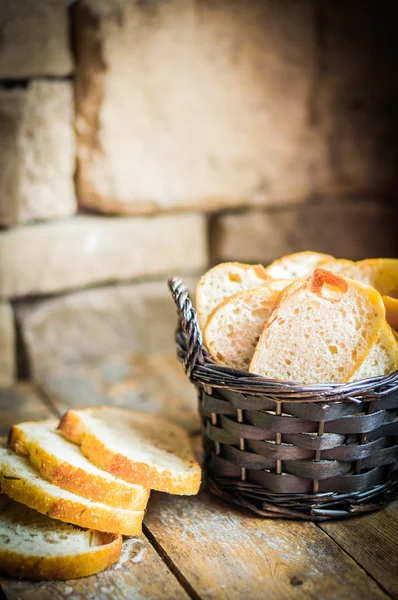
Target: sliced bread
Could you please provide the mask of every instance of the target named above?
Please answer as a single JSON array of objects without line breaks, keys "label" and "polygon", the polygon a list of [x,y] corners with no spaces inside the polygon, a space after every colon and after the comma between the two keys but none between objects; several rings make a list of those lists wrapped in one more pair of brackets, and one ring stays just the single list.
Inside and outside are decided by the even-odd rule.
[{"label": "sliced bread", "polygon": [[9,446],[22,456],[26,456],[43,477],[55,485],[85,498],[119,508],[133,510],[145,510],[148,501],[150,490],[141,486],[135,485],[106,472],[92,464],[81,452],[76,445],[66,440],[57,430],[58,420],[48,420],[46,421],[21,423],[12,427],[9,438]]},{"label": "sliced bread", "polygon": [[11,499],[4,494],[0,494],[0,572],[15,577],[42,580],[64,580],[92,575],[97,573],[117,562],[121,554],[122,540],[121,535],[81,529],[71,525],[58,522],[27,507]]},{"label": "sliced bread", "polygon": [[204,334],[205,343],[213,359],[219,364],[242,370],[247,370],[254,353],[257,343],[266,322],[273,310],[281,292],[290,282],[290,280],[274,280],[258,288],[242,291],[228,298],[215,308],[208,319]]},{"label": "sliced bread", "polygon": [[384,321],[384,306],[380,295],[376,290],[357,281],[349,280],[325,270],[319,268],[296,290],[291,293],[275,308],[262,333],[250,366],[251,372],[270,378],[305,383],[347,382],[363,362],[377,339]]},{"label": "sliced bread", "polygon": [[18,455],[6,447],[5,440],[1,440],[0,447],[0,491],[16,501],[52,518],[65,522],[101,531],[127,535],[140,535],[142,530],[142,521],[145,511],[134,511],[116,508],[88,500],[58,487],[44,479],[32,466],[27,459]]},{"label": "sliced bread", "polygon": [[234,262],[228,263],[221,263],[211,269],[203,275],[198,283],[196,291],[196,307],[200,326],[203,331],[209,316],[216,306],[226,299],[239,291],[258,287],[262,285],[270,279],[262,265],[251,265]]},{"label": "sliced bread", "polygon": [[321,264],[322,268],[330,271],[337,274],[341,274],[347,269],[355,264],[354,261],[346,259],[333,259]]},{"label": "sliced bread", "polygon": [[268,275],[275,279],[298,279],[306,277],[324,263],[335,260],[333,256],[316,252],[308,251],[304,251],[284,256],[270,264],[265,270]]},{"label": "sliced bread", "polygon": [[390,296],[394,298],[398,298],[398,259],[381,258],[377,259],[366,259],[355,263],[343,271],[343,275],[371,286],[378,290],[383,295]]},{"label": "sliced bread", "polygon": [[201,480],[201,469],[195,458],[187,432],[182,428],[159,417],[126,409],[103,406],[84,410],[69,410],[60,421],[59,430],[69,440],[80,445],[82,453],[94,464],[110,473],[142,486],[173,494],[192,495],[198,492]]},{"label": "sliced bread", "polygon": [[388,374],[398,369],[398,343],[392,329],[385,323],[381,328],[378,339],[372,347],[364,361],[351,377],[349,381],[354,381]]},{"label": "sliced bread", "polygon": [[382,296],[383,301],[386,311],[386,319],[388,323],[394,330],[398,330],[398,298],[394,298],[390,296]]}]

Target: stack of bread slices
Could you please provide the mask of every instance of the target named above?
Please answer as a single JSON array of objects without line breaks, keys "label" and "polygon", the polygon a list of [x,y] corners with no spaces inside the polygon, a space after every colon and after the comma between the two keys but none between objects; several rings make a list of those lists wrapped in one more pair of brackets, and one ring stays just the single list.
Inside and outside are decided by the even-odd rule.
[{"label": "stack of bread slices", "polygon": [[90,575],[108,567],[119,559],[122,545],[122,536],[139,536],[142,530],[142,523],[151,488],[172,494],[197,494],[200,485],[201,469],[195,459],[188,435],[182,428],[161,418],[125,409],[105,407],[83,410],[70,410],[60,421],[54,420],[21,423],[12,427],[8,439],[0,440],[0,572],[19,577],[39,579],[67,579]]},{"label": "stack of bread slices", "polygon": [[282,257],[268,266],[233,263],[222,263],[208,271],[200,280],[197,287],[196,300],[199,322],[204,335],[204,342],[215,362],[238,370],[251,372],[268,378],[306,384],[319,383],[344,383],[388,374],[398,369],[398,344],[396,330],[398,326],[398,259],[368,259],[357,262],[309,251]]}]

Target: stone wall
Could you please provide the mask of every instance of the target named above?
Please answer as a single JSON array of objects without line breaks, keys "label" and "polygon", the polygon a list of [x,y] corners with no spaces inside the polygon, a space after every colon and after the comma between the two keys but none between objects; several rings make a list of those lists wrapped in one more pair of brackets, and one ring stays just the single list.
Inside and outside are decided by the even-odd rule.
[{"label": "stone wall", "polygon": [[63,381],[63,372],[74,373],[117,355],[121,365],[131,356],[173,352],[174,309],[166,289],[166,279],[175,272],[185,275],[192,289],[198,276],[208,265],[220,260],[269,261],[283,254],[309,248],[351,258],[396,255],[396,218],[398,213],[395,198],[397,136],[393,0],[373,2],[329,0],[143,0],[44,0],[1,3],[0,107],[0,386],[8,386],[17,378],[31,374],[38,382]]}]

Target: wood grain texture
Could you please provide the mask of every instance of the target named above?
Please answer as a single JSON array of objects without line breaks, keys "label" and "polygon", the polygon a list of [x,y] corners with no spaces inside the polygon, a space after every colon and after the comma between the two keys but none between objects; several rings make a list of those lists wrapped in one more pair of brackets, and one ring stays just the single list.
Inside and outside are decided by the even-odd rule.
[{"label": "wood grain texture", "polygon": [[189,381],[174,354],[163,353],[146,357],[142,355],[118,356],[113,355],[92,365],[71,365],[42,372],[37,376],[38,386],[47,396],[59,416],[71,408],[80,409],[101,405],[113,405],[158,415],[177,423],[193,433],[200,431],[200,421],[197,409],[197,399],[195,389]]},{"label": "wood grain texture", "polygon": [[[167,599],[188,600],[189,597],[158,555],[149,542],[143,537],[144,543],[134,544],[134,537],[124,542],[124,552],[126,561],[96,575],[85,578],[63,582],[39,582],[21,581],[0,576],[0,583],[8,600],[86,600],[90,599],[101,600],[163,600]],[[137,558],[144,546],[146,554],[140,562],[133,562]],[[126,547],[129,543],[131,548]]]},{"label": "wood grain texture", "polygon": [[33,385],[27,382],[19,383],[12,387],[0,389],[0,435],[7,435],[12,424],[23,421],[44,419],[49,418],[54,416],[46,405]]},{"label": "wood grain texture", "polygon": [[327,523],[323,523],[319,526],[332,538],[384,588],[394,598],[398,598],[398,500],[385,509],[368,515],[341,521]]},{"label": "wood grain texture", "polygon": [[259,519],[248,516],[203,493],[194,498],[173,498],[153,493],[145,521],[147,534],[159,549],[165,553],[200,597],[220,600],[310,599],[325,599],[351,600],[367,598],[380,599],[388,597],[377,585],[345,552],[317,527],[311,523]]}]

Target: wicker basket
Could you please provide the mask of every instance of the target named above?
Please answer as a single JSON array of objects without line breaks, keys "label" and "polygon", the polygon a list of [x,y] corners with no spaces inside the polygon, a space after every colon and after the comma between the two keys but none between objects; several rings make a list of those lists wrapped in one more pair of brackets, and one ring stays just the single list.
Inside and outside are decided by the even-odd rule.
[{"label": "wicker basket", "polygon": [[176,334],[177,354],[191,380],[198,390],[199,408],[203,424],[204,468],[207,485],[211,492],[260,516],[269,517],[300,518],[315,521],[351,516],[380,508],[398,496],[398,371],[389,375],[346,384],[306,385],[277,381],[215,364],[204,347],[195,311],[190,300],[188,291],[180,278],[174,277],[168,283],[178,309],[179,325]]}]

